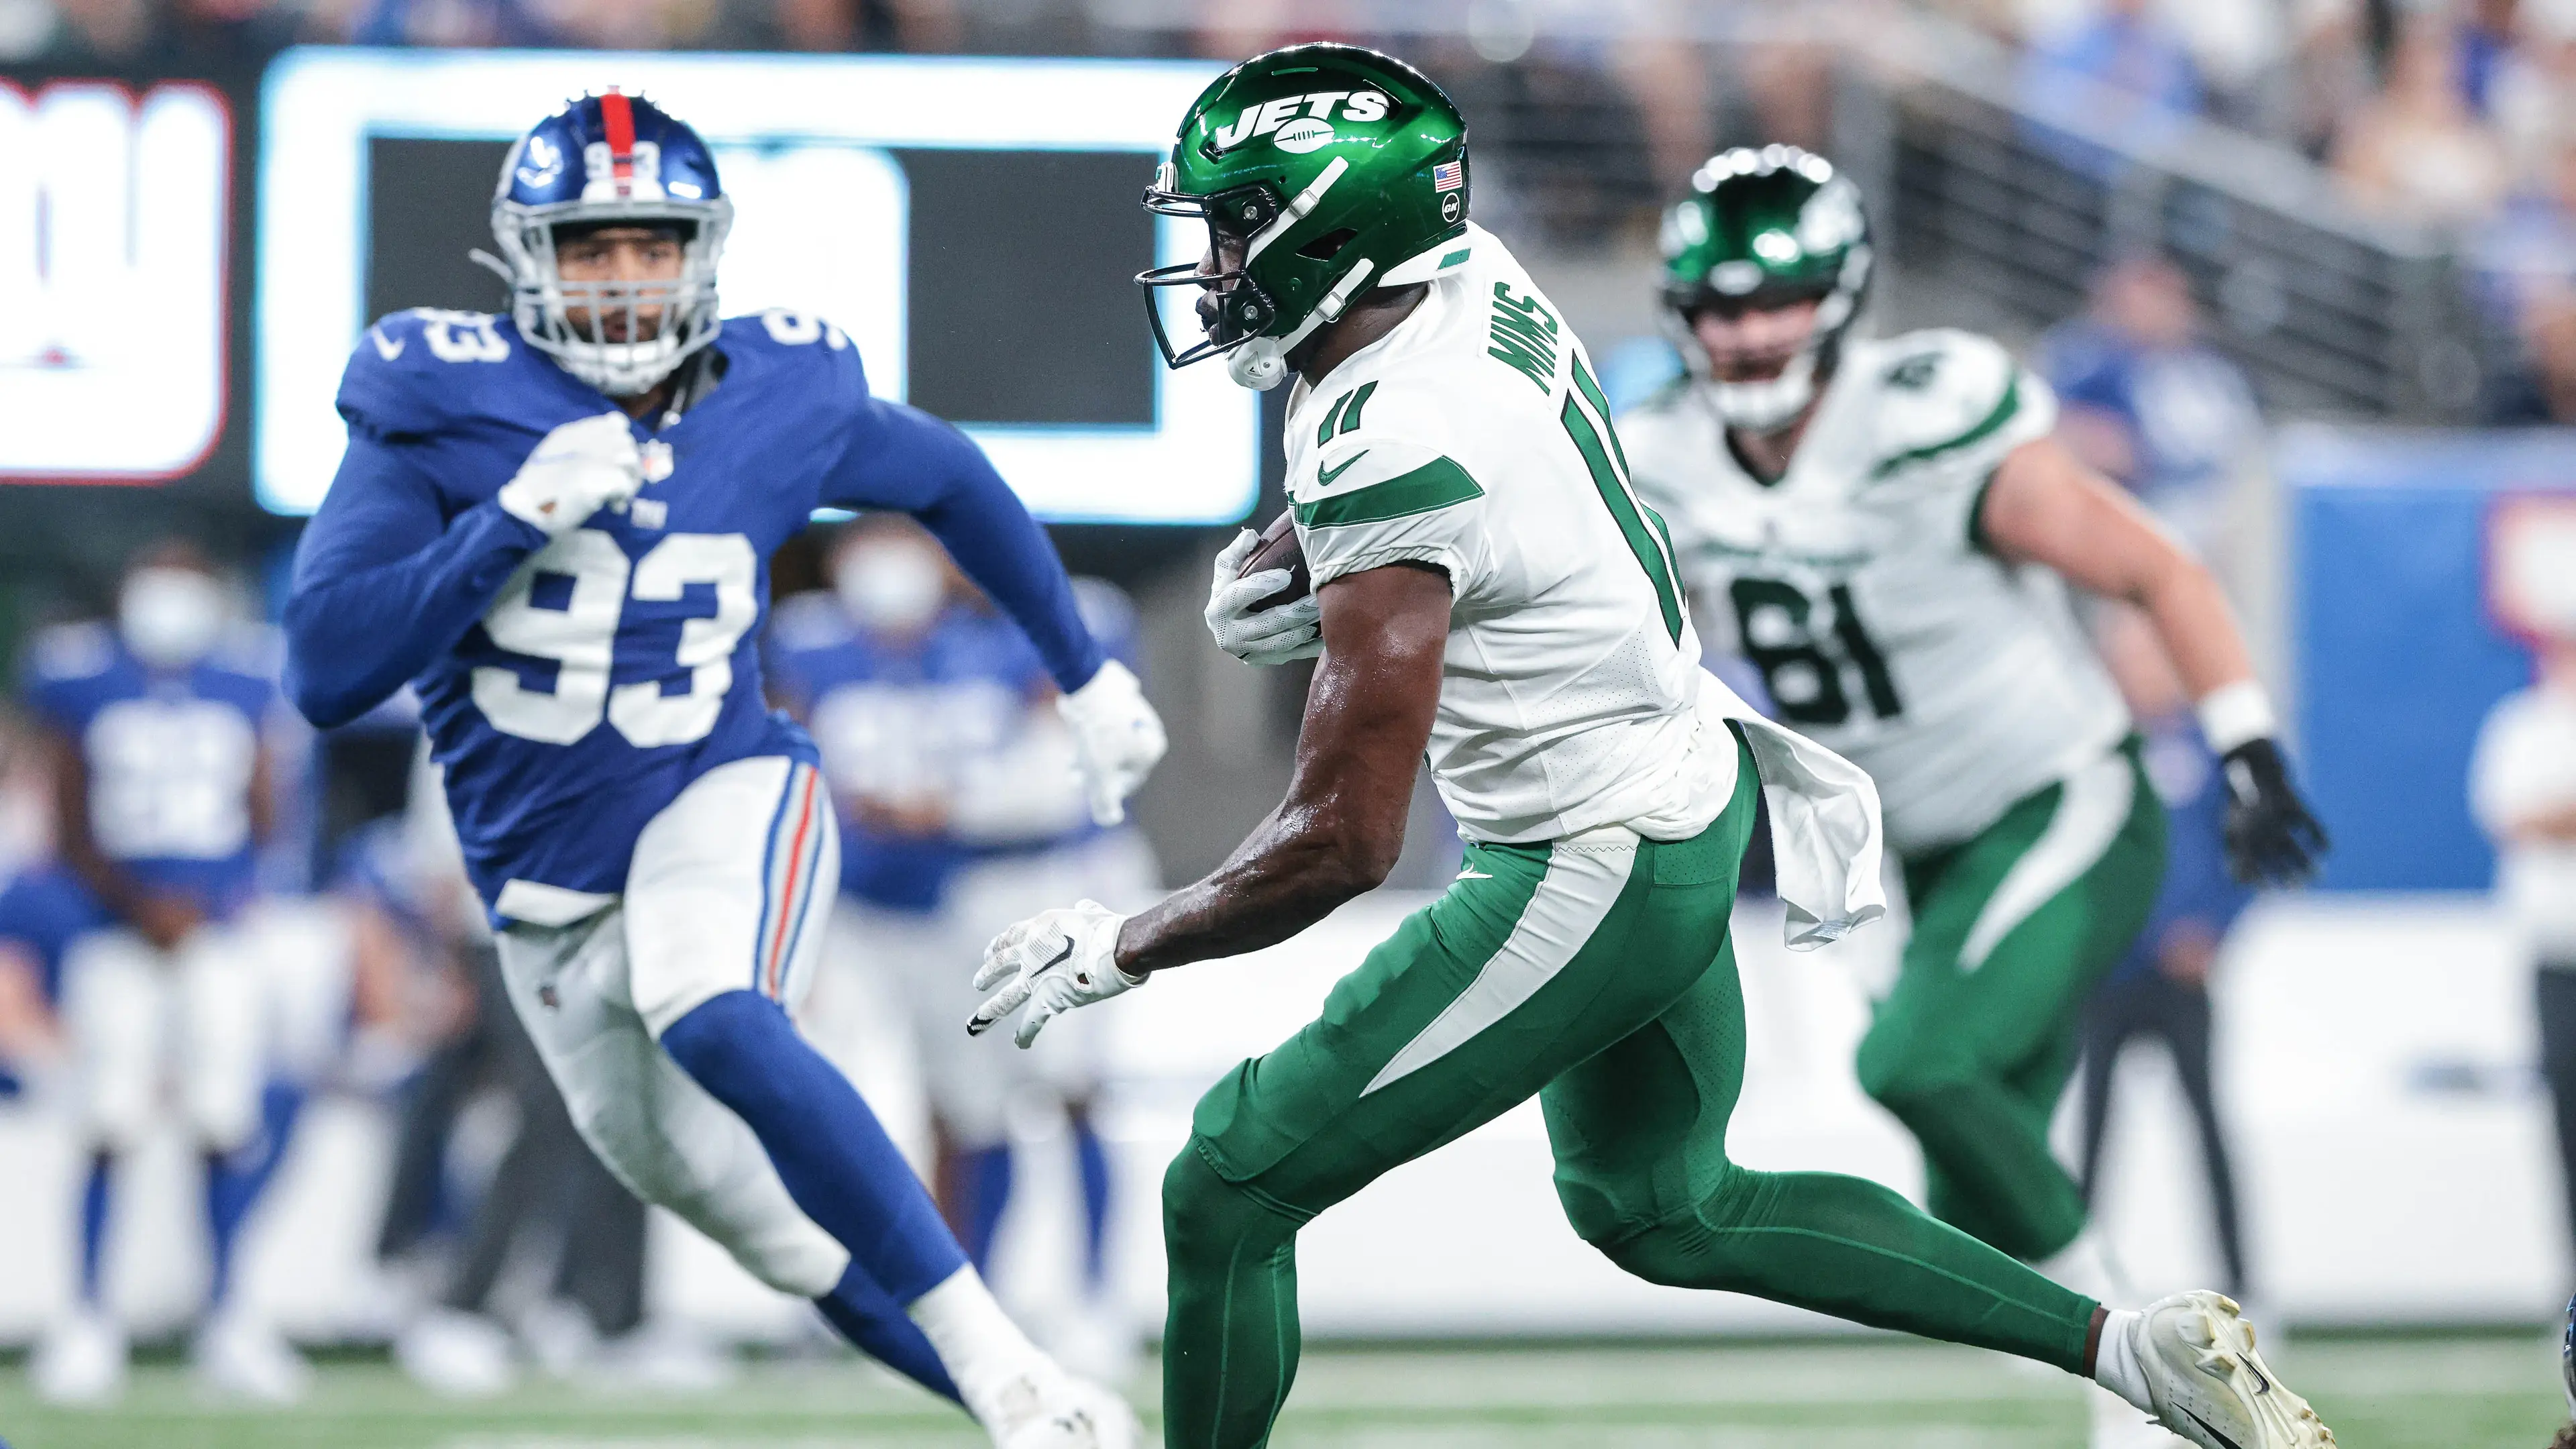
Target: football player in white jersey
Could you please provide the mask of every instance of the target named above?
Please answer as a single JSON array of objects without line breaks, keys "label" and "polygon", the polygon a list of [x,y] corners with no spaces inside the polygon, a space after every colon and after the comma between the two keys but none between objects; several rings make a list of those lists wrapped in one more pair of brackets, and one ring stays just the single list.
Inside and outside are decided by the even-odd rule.
[{"label": "football player in white jersey", "polygon": [[2001,1349],[2094,1377],[2213,1449],[2309,1449],[2331,1441],[2310,1411],[2265,1371],[2233,1306],[2214,1294],[2179,1295],[2143,1311],[2111,1311],[1858,1178],[1746,1170],[1724,1152],[1744,1059],[1744,1014],[1727,929],[1757,788],[1769,798],[1795,939],[1824,939],[1877,914],[1878,809],[1866,777],[1831,752],[1756,717],[1703,670],[1663,531],[1637,499],[1583,348],[1507,249],[1467,221],[1466,126],[1447,96],[1408,65],[1357,47],[1318,43],[1257,56],[1210,85],[1187,113],[1146,204],[1209,224],[1207,256],[1139,279],[1194,295],[1207,341],[1167,355],[1177,364],[1222,354],[1236,380],[1261,388],[1295,377],[1286,417],[1289,493],[1314,597],[1260,609],[1292,576],[1270,567],[1238,579],[1252,535],[1220,555],[1207,617],[1222,646],[1259,663],[1320,652],[1287,797],[1220,869],[1132,917],[1086,902],[1013,925],[988,948],[975,1031],[1018,1011],[1023,1046],[1056,1014],[1147,984],[1153,972],[1280,942],[1382,880],[1397,855],[1416,766],[1425,760],[1468,845],[1460,879],[1338,984],[1317,1021],[1210,1089],[1164,1185],[1170,1297],[1164,1359],[1166,1443],[1220,1449],[1265,1443],[1297,1364],[1294,1238],[1305,1222],[1389,1171],[1537,1095],[1557,1158],[1556,1187],[1574,1228],[1625,1270],[1661,1284],[1745,1292],[1862,1322]]},{"label": "football player in white jersey", "polygon": [[1664,224],[1664,304],[1690,374],[1619,421],[1641,495],[1668,520],[1683,579],[1714,636],[1760,671],[1778,716],[1864,767],[1876,781],[1914,919],[1901,973],[1859,1051],[1859,1079],[1922,1143],[1933,1214],[2088,1294],[2115,1287],[2075,1182],[2048,1149],[2047,1126],[2077,1056],[2079,1007],[2147,921],[2164,867],[2166,818],[2142,772],[2131,720],[2067,599],[2067,584],[2139,607],[2192,692],[2209,745],[2226,760],[2230,864],[2248,882],[2287,883],[2309,875],[2326,841],[2289,780],[2273,713],[2217,581],[2144,512],[2054,441],[2055,403],[2047,387],[1990,339],[1946,329],[1864,340],[1850,331],[1871,272],[1871,239],[1856,187],[1816,155],[1780,146],[1723,153],[1702,167]]}]

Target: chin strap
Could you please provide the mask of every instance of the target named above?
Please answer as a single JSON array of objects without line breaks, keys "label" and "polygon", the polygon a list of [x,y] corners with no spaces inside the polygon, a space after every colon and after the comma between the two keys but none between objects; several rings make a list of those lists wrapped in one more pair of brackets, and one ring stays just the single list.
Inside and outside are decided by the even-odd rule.
[{"label": "chin strap", "polygon": [[1289,371],[1286,356],[1320,327],[1338,319],[1375,269],[1374,259],[1362,258],[1335,286],[1299,326],[1283,337],[1257,337],[1249,339],[1226,354],[1229,375],[1237,385],[1256,391],[1268,391],[1286,379]]}]

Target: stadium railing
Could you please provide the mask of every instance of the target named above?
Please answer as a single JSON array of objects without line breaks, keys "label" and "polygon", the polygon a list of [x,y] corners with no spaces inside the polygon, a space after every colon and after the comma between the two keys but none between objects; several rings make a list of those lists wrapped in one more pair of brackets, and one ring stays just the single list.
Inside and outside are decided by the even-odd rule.
[{"label": "stadium railing", "polygon": [[2325,169],[2293,149],[2196,118],[2166,114],[2142,120],[2137,101],[2084,81],[2059,78],[2046,88],[2025,87],[2018,56],[1982,36],[1927,26],[1906,47],[1872,56],[1877,75],[1849,77],[1837,128],[1886,138],[1880,217],[1899,263],[1919,280],[1960,286],[2039,326],[2079,310],[2092,272],[2125,252],[2160,250],[2188,272],[2214,323],[2211,339],[2247,369],[2274,411],[2432,422],[2467,420],[2492,346],[2477,324],[2444,233],[2359,212]]}]

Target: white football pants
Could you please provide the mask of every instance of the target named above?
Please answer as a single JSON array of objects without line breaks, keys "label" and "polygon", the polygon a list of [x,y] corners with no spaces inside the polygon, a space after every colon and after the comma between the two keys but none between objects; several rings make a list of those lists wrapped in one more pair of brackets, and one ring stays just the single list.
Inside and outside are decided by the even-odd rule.
[{"label": "white football pants", "polygon": [[606,1166],[640,1199],[667,1207],[726,1249],[750,1273],[779,1290],[810,1298],[830,1293],[850,1261],[846,1249],[797,1209],[751,1129],[683,1072],[658,1046],[659,1033],[706,1000],[730,990],[755,989],[793,1012],[811,981],[839,876],[837,836],[828,795],[812,766],[769,755],[720,766],[692,783],[644,829],[635,848],[624,892],[593,914],[562,927],[512,922],[497,936],[501,965],[513,1001],[581,1133]]},{"label": "white football pants", "polygon": [[175,1086],[181,1113],[200,1146],[223,1153],[242,1147],[258,1132],[264,1056],[262,975],[239,934],[226,924],[207,923],[166,954],[131,929],[117,928],[88,933],[69,944],[63,969],[63,1012],[84,1128],[98,1149],[121,1152],[136,1146],[158,1117],[166,1081]]},{"label": "white football pants", "polygon": [[[1106,832],[1061,849],[994,858],[962,869],[951,883],[937,921],[947,949],[929,952],[899,937],[888,943],[902,948],[902,976],[929,1105],[950,1139],[968,1150],[1001,1145],[1009,1140],[1009,1110],[1014,1097],[1033,1089],[1064,1100],[1083,1098],[1098,1088],[1100,1072],[1097,1013],[1073,1012],[1056,1018],[1029,1051],[1016,1048],[1000,1033],[968,1039],[964,1025],[985,996],[971,987],[988,941],[1005,927],[1045,910],[1092,898],[1115,910],[1139,910],[1160,892],[1159,866],[1148,843],[1132,828]],[[841,943],[840,949],[865,954],[876,942],[862,932]]]}]

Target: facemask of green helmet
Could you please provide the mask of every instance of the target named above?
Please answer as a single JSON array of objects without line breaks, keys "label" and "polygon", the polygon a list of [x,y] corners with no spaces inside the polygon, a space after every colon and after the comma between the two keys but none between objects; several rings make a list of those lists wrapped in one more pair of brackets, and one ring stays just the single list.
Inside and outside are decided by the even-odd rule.
[{"label": "facemask of green helmet", "polygon": [[[1466,123],[1441,88],[1403,62],[1361,47],[1321,43],[1281,48],[1246,61],[1212,83],[1192,104],[1142,203],[1157,214],[1202,219],[1209,228],[1207,258],[1138,273],[1156,343],[1171,368],[1223,355],[1236,383],[1264,391],[1287,378],[1289,353],[1368,290],[1428,281],[1468,260]],[[1201,340],[1178,343],[1157,296],[1165,288],[1193,288]]]},{"label": "facemask of green helmet", "polygon": [[[1811,402],[1865,296],[1873,262],[1870,232],[1857,187],[1822,158],[1794,146],[1732,149],[1708,160],[1692,177],[1690,194],[1667,210],[1662,227],[1664,318],[1675,343],[1727,424],[1759,431],[1783,426]],[[1691,323],[1704,309],[1730,314],[1815,301],[1817,320],[1807,342],[1776,377],[1759,381],[1723,381],[1707,376],[1707,358]]]}]

